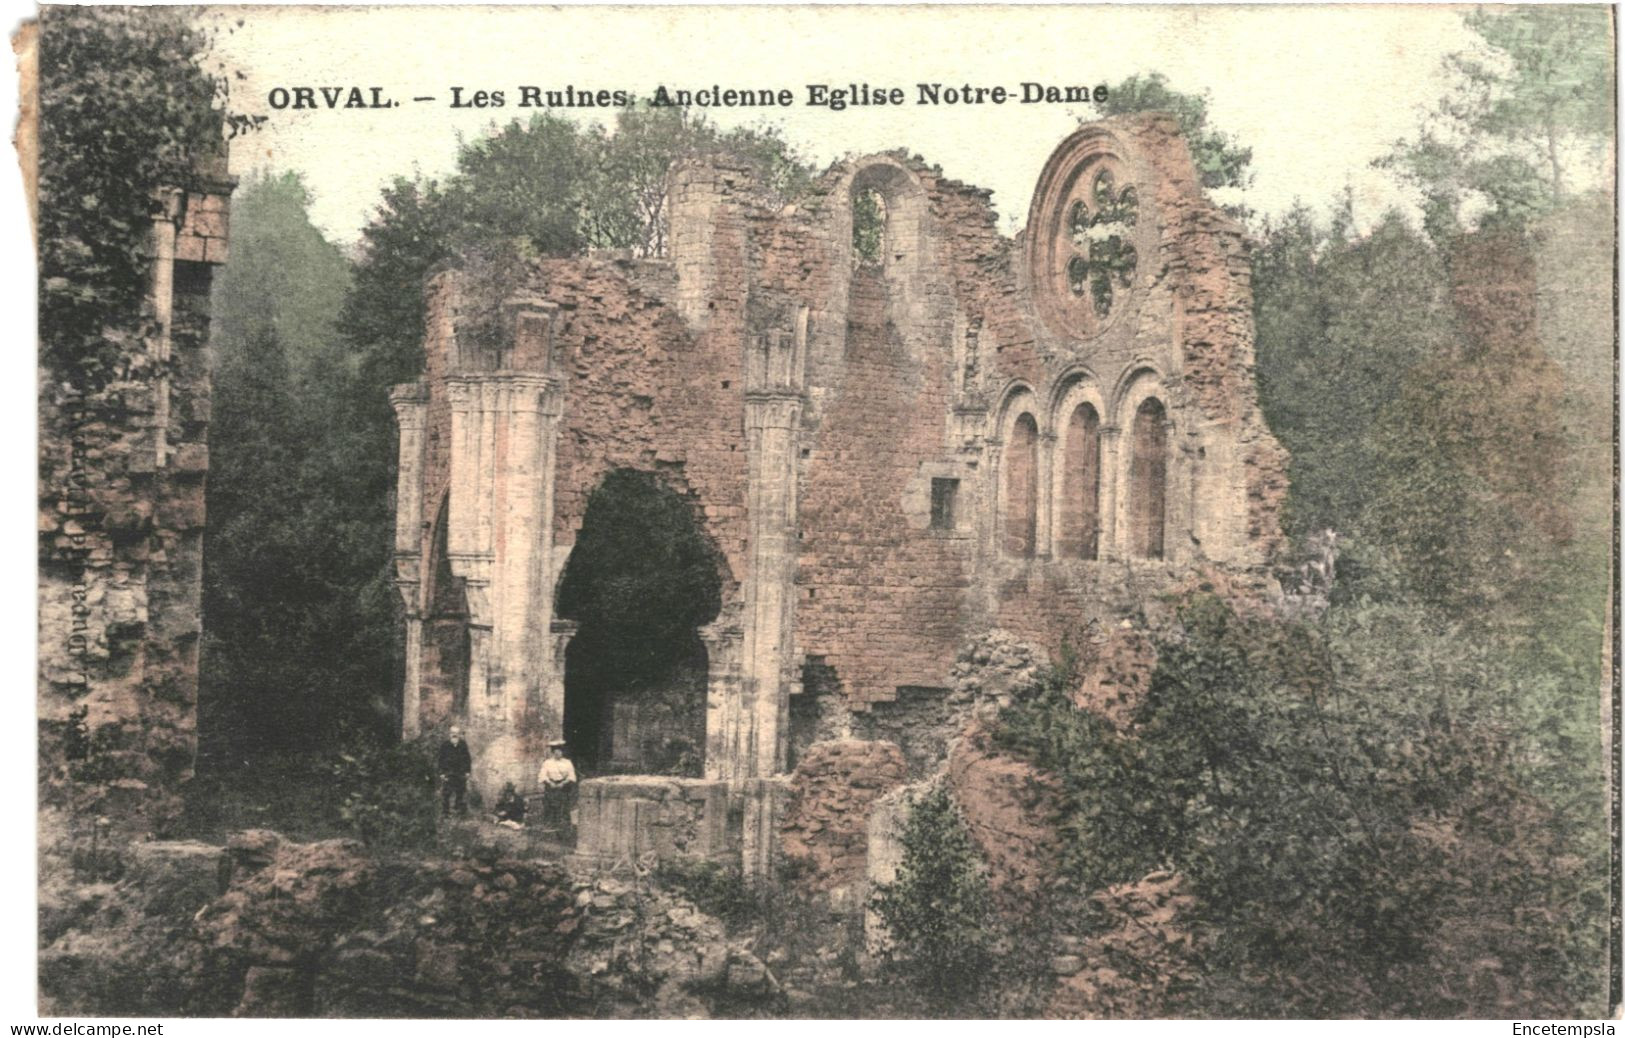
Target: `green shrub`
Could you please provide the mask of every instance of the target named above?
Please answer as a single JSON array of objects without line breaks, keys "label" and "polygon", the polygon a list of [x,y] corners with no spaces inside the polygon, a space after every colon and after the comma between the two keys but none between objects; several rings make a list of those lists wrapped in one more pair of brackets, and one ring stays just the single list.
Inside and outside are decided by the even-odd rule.
[{"label": "green shrub", "polygon": [[1183,637],[1162,639],[1150,690],[1127,731],[1073,706],[1054,683],[1004,712],[1001,744],[1058,775],[1068,802],[1065,865],[1086,890],[1138,878],[1157,866],[1184,874],[1198,900],[1191,920],[1205,948],[1201,1010],[1208,1015],[1582,1016],[1604,992],[1594,966],[1605,927],[1596,890],[1603,856],[1572,837],[1586,828],[1548,795],[1530,734],[1518,732],[1516,678],[1492,645],[1474,643],[1418,607],[1350,605],[1313,626],[1239,617],[1218,599],[1202,596],[1182,608]]},{"label": "green shrub", "polygon": [[392,847],[421,847],[431,844],[436,836],[439,810],[433,749],[425,742],[379,745],[367,739],[349,740],[349,748],[336,756],[328,766],[335,786],[337,820],[344,829],[370,845]]},{"label": "green shrub", "polygon": [[877,887],[871,905],[890,933],[896,957],[917,982],[936,993],[970,993],[980,987],[991,964],[992,931],[991,903],[984,867],[946,787],[937,785],[913,805],[902,833],[903,856],[894,882]]}]

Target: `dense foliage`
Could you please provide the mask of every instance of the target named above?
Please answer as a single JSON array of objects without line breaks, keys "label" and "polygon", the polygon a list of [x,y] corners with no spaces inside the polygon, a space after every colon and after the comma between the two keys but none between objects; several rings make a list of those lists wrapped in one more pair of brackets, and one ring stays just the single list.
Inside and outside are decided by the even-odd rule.
[{"label": "dense foliage", "polygon": [[1185,93],[1172,89],[1163,73],[1154,72],[1144,75],[1132,75],[1110,88],[1106,101],[1094,105],[1100,117],[1149,111],[1164,112],[1174,116],[1189,149],[1204,188],[1245,188],[1251,181],[1252,149],[1243,145],[1232,136],[1213,127],[1208,120],[1208,101],[1204,95]]},{"label": "dense foliage", "polygon": [[334,755],[328,766],[334,801],[333,811],[341,830],[373,846],[401,848],[429,846],[435,841],[440,810],[435,781],[433,750],[427,742],[406,742],[391,746],[375,744],[368,739],[348,739],[349,748]]},{"label": "dense foliage", "polygon": [[1395,171],[1422,192],[1427,232],[1438,240],[1458,233],[1474,211],[1486,226],[1521,227],[1565,201],[1574,189],[1578,166],[1582,188],[1606,186],[1585,167],[1601,168],[1609,147],[1608,136],[1615,123],[1612,12],[1602,7],[1511,5],[1499,8],[1479,8],[1463,16],[1478,38],[1473,47],[1446,59],[1449,88],[1414,135],[1397,143],[1380,164]]},{"label": "dense foliage", "polygon": [[1602,903],[1594,867],[1601,851],[1594,819],[1578,817],[1539,795],[1552,770],[1507,707],[1517,679],[1493,645],[1467,643],[1424,609],[1367,605],[1332,612],[1317,626],[1240,617],[1215,598],[1198,598],[1182,609],[1182,635],[1163,639],[1149,695],[1126,730],[1071,705],[1062,679],[1006,712],[1000,735],[1005,745],[1056,773],[1068,802],[1067,869],[1085,890],[1131,880],[1159,868],[1173,868],[1192,884],[1203,981],[1194,1002],[1202,1014],[1254,1016],[1566,1016],[1598,1007]]},{"label": "dense foliage", "polygon": [[582,528],[559,584],[557,610],[561,618],[578,621],[581,627],[572,644],[580,649],[580,665],[592,668],[591,683],[613,689],[660,676],[684,655],[695,628],[715,618],[721,603],[718,552],[695,521],[693,505],[650,473],[621,468],[608,474],[590,496]]},{"label": "dense foliage", "polygon": [[212,761],[318,749],[335,744],[341,726],[384,733],[392,729],[398,650],[393,589],[388,582],[388,542],[377,544],[376,503],[357,499],[355,485],[370,478],[357,467],[356,446],[366,438],[350,403],[369,392],[336,335],[336,316],[350,280],[350,263],[308,222],[308,195],[297,175],[249,178],[233,201],[233,257],[217,280],[213,425],[205,553],[201,723],[204,754]]},{"label": "dense foliage", "polygon": [[903,853],[894,881],[877,887],[870,906],[885,926],[895,956],[917,983],[941,995],[969,996],[981,987],[991,963],[994,937],[991,901],[983,864],[945,784],[935,785],[913,804],[900,836]]},{"label": "dense foliage", "polygon": [[178,9],[55,6],[42,9],[39,60],[38,240],[40,244],[39,316],[42,360],[58,376],[91,391],[119,375],[122,360],[148,330],[145,299],[150,271],[147,242],[153,216],[160,212],[159,188],[183,188],[195,182],[201,167],[223,152],[222,124],[232,133],[250,126],[253,120],[225,113],[226,79],[206,70],[208,38]]}]

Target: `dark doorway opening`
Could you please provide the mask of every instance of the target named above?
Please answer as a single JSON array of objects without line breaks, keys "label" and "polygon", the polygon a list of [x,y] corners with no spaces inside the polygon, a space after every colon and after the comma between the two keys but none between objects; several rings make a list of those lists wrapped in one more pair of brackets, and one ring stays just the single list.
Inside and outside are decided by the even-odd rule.
[{"label": "dark doorway opening", "polygon": [[691,503],[651,473],[621,468],[608,474],[590,496],[581,530],[559,586],[557,614],[580,625],[566,653],[564,735],[578,770],[588,774],[625,773],[699,776],[703,773],[708,657],[697,628],[715,618],[720,607],[719,555],[696,521]]}]

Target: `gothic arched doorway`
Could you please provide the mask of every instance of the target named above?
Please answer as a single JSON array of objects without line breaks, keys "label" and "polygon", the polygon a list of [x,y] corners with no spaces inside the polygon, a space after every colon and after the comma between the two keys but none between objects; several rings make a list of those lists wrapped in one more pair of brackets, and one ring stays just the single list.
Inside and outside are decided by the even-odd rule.
[{"label": "gothic arched doorway", "polygon": [[651,473],[621,468],[609,473],[589,497],[583,524],[559,585],[557,615],[580,624],[565,656],[564,734],[578,768],[588,773],[702,775],[704,753],[708,659],[697,629],[716,617],[721,604],[718,551],[696,521],[691,504]]}]

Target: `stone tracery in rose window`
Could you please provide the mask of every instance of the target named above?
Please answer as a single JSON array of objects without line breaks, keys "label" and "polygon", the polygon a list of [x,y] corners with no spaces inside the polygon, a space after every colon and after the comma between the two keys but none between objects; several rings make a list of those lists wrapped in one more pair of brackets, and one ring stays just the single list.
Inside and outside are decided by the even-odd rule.
[{"label": "stone tracery in rose window", "polygon": [[1067,212],[1066,223],[1072,254],[1065,265],[1067,285],[1072,295],[1080,300],[1088,300],[1098,318],[1103,319],[1110,313],[1116,295],[1132,287],[1137,267],[1137,253],[1130,239],[1137,219],[1137,197],[1132,184],[1118,189],[1113,172],[1103,169],[1095,174],[1085,195],[1074,199]]}]

